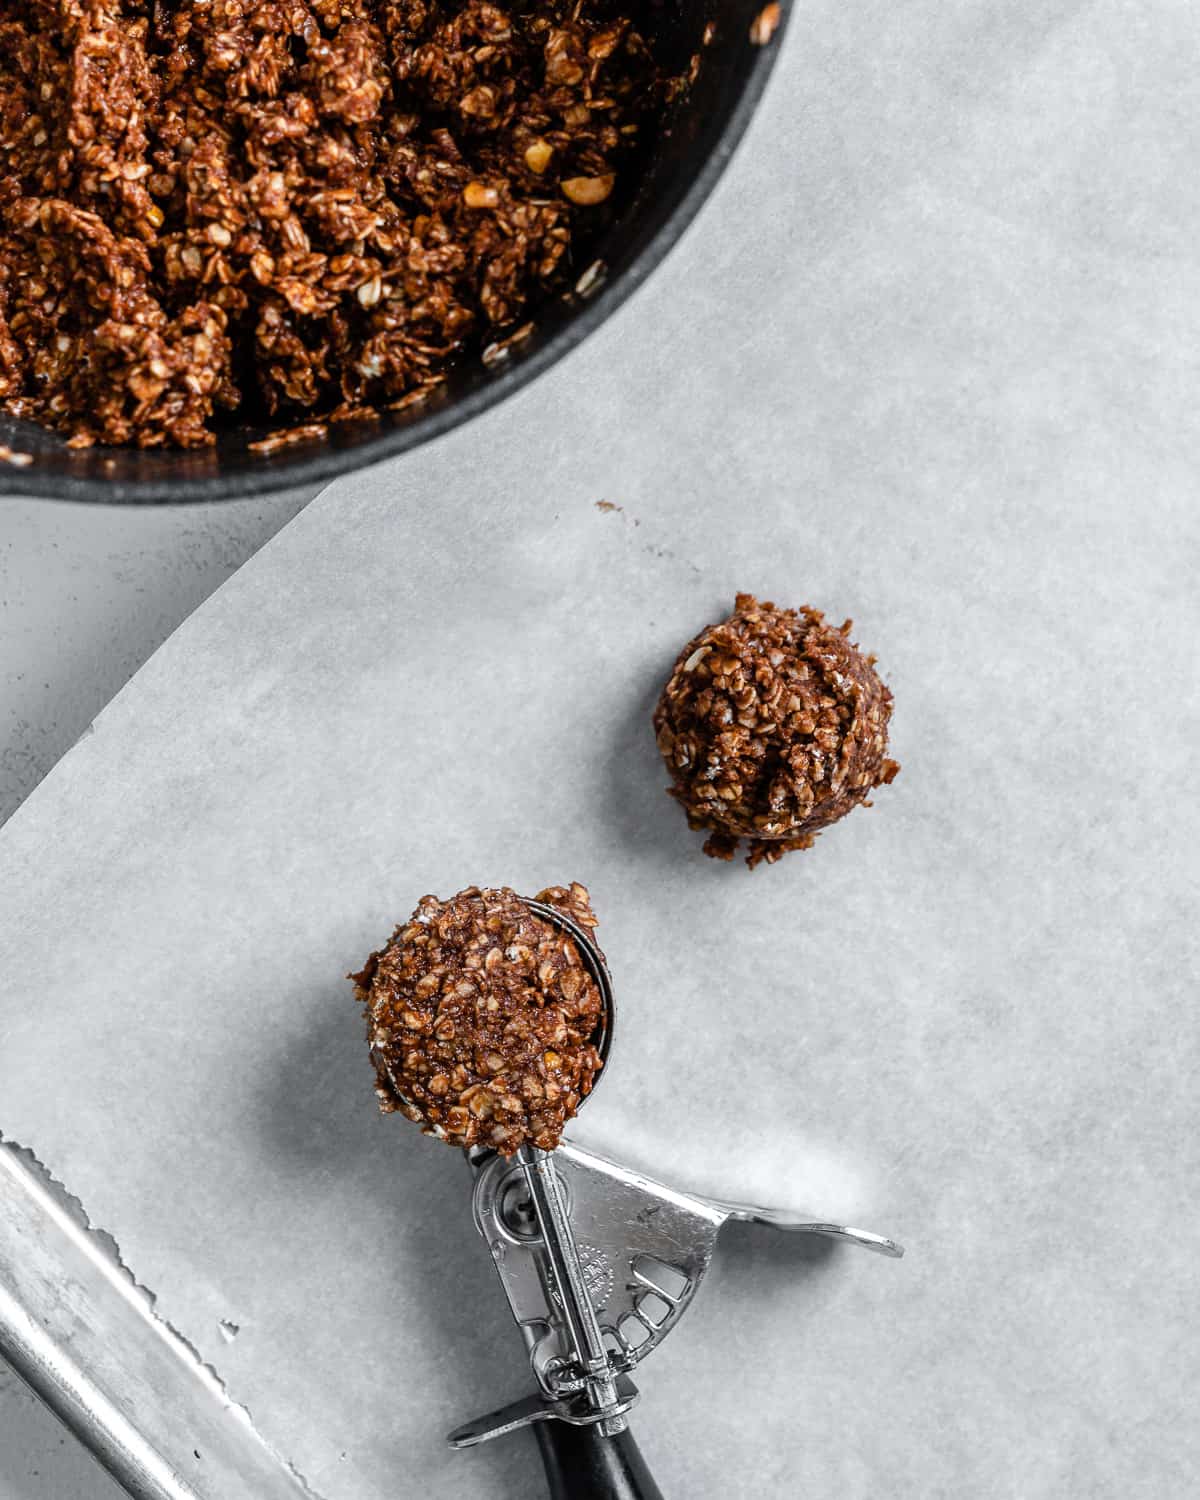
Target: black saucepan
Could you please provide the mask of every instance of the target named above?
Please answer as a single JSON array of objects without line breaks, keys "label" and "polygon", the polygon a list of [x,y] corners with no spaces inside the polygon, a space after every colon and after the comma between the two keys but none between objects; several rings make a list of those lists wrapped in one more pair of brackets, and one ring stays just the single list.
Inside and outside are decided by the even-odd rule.
[{"label": "black saucepan", "polygon": [[655,25],[666,67],[683,72],[695,53],[703,60],[694,84],[672,108],[635,195],[616,215],[587,263],[601,263],[604,273],[584,281],[585,292],[537,309],[537,330],[500,364],[485,365],[478,357],[465,359],[446,384],[422,406],[386,414],[378,424],[332,424],[328,438],[291,444],[264,455],[249,446],[262,430],[230,429],[210,449],[186,451],[115,448],[69,449],[60,436],[0,414],[0,445],[34,460],[21,466],[0,460],[0,493],[103,503],[155,503],[234,499],[320,483],[411,449],[485,411],[540,374],[597,328],[651,273],[682,234],[721,175],[745,129],[769,75],[782,30],[760,22],[764,0],[664,0]]}]

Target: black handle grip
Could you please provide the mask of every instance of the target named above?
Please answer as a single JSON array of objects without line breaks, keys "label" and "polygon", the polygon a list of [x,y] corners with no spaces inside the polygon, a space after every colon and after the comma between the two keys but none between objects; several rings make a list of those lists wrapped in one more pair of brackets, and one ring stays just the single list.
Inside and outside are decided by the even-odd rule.
[{"label": "black handle grip", "polygon": [[534,1428],[546,1471],[551,1500],[663,1500],[662,1494],[649,1471],[631,1432],[626,1430],[612,1437],[601,1436],[596,1425],[576,1426],[555,1420],[538,1422]]}]

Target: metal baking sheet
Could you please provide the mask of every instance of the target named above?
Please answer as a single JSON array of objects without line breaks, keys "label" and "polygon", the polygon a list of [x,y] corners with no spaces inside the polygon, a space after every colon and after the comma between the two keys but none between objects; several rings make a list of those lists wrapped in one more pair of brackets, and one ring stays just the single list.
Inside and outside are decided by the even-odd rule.
[{"label": "metal baking sheet", "polygon": [[[637,1436],[669,1497],[885,1492],[897,1499],[1187,1495],[1199,1478],[1195,1347],[1180,1332],[1197,1292],[1196,805],[1186,793],[1200,714],[1195,681],[1200,207],[1190,161],[1191,17],[1165,2],[1131,13],[1119,4],[839,6],[829,0],[798,16],[764,111],[710,209],[653,281],[584,350],[502,410],[410,459],[326,491],[168,642],[0,836],[0,1126],[62,1179],[267,1442],[326,1500],[423,1494],[480,1500],[538,1492],[533,1445],[516,1438],[461,1455],[442,1447],[446,1429],[528,1388],[520,1348],[483,1247],[472,1239],[462,1161],[375,1110],[361,1026],[343,977],[420,897],[482,879],[528,889],[574,877],[591,885],[622,1011],[610,1072],[577,1128],[580,1141],[702,1193],[777,1201],[904,1240],[903,1263],[838,1252],[812,1259],[764,1229],[733,1232],[686,1321],[643,1371]],[[677,646],[742,588],[851,616],[895,691],[898,781],[807,853],[754,872],[707,862],[664,792],[647,715]]]},{"label": "metal baking sheet", "polygon": [[312,1495],[287,1462],[262,1440],[245,1410],[232,1401],[211,1366],[155,1313],[154,1300],[122,1264],[112,1239],[91,1226],[84,1211],[28,1152],[0,1142],[0,1355],[85,1445],[134,1500],[192,1500],[252,1494],[259,1500],[312,1500]]}]

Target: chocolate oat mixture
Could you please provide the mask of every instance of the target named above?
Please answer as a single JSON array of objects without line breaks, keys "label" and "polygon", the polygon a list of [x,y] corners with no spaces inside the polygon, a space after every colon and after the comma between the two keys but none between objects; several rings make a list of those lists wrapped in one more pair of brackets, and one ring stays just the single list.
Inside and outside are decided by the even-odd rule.
[{"label": "chocolate oat mixture", "polygon": [[623,0],[197,0],[0,0],[0,407],[70,433],[72,443],[203,446],[233,420],[298,425],[422,399],[460,353],[520,335],[539,299],[585,269],[584,249],[631,175],[638,139],[651,129],[666,88]]},{"label": "chocolate oat mixture", "polygon": [[731,617],[705,629],[683,649],[653,714],[658,746],[673,779],[671,791],[685,809],[691,827],[711,831],[703,850],[713,857],[732,860],[742,837],[748,841],[748,863],[775,862],[787,851],[810,848],[818,832],[867,800],[872,788],[892,781],[900,767],[886,756],[892,696],[875,671],[875,656],[864,656],[849,639],[852,621],[832,628],[815,609],[788,610],[740,593]]},{"label": "chocolate oat mixture", "polygon": [[[380,1106],[421,1124],[424,1131],[459,1147],[483,1143],[509,1156],[527,1142],[550,1151],[591,1087],[602,1062],[594,1042],[603,1007],[600,992],[572,939],[532,910],[512,890],[469,888],[448,901],[425,896],[412,917],[354,978],[357,997],[365,1003]],[[596,925],[586,888],[576,884],[545,890],[535,899],[560,909],[590,935]]]}]

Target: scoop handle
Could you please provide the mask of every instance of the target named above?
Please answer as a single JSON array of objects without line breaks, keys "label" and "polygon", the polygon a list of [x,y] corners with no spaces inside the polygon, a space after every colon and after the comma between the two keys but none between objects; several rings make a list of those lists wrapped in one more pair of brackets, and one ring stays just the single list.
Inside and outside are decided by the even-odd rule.
[{"label": "scoop handle", "polygon": [[550,1500],[663,1500],[662,1494],[648,1468],[632,1433],[627,1429],[613,1436],[603,1436],[595,1425],[575,1426],[559,1421],[545,1421],[534,1426],[548,1481]]}]

